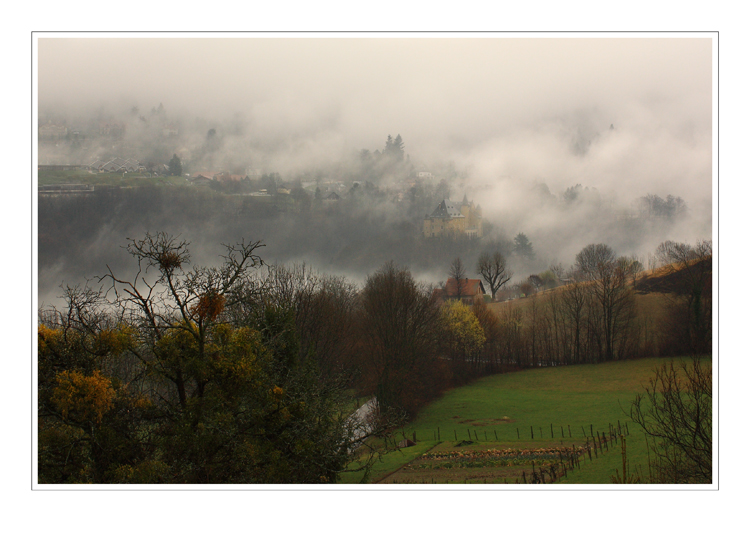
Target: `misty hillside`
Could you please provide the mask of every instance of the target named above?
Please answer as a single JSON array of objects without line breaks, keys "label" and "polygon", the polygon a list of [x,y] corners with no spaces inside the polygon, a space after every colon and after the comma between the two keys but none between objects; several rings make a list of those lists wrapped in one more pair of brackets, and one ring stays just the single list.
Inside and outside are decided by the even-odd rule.
[{"label": "misty hillside", "polygon": [[[518,282],[532,273],[544,271],[553,263],[572,261],[572,254],[589,242],[606,242],[624,254],[642,253],[642,263],[647,263],[646,255],[654,249],[651,243],[667,239],[690,216],[686,213],[672,217],[635,216],[626,218],[599,203],[573,202],[548,196],[530,199],[529,213],[547,217],[554,209],[560,221],[546,231],[528,232],[533,253],[525,256],[514,252],[515,224],[485,219],[483,238],[456,237],[426,238],[421,234],[424,217],[441,199],[434,187],[413,187],[402,197],[396,189],[372,186],[352,187],[335,203],[298,189],[295,195],[256,196],[227,193],[204,186],[142,186],[122,188],[96,186],[89,194],[45,194],[39,196],[39,299],[49,302],[61,283],[74,284],[103,273],[107,265],[114,269],[127,268],[127,255],[123,249],[129,239],[138,238],[147,232],[163,231],[181,236],[195,245],[194,264],[204,264],[215,256],[222,243],[263,240],[262,256],[266,262],[305,262],[322,271],[343,274],[358,283],[388,260],[411,268],[422,280],[436,284],[446,279],[449,262],[460,256],[472,274],[479,253],[499,251],[506,256]],[[599,222],[592,226],[586,218],[593,213]]]}]

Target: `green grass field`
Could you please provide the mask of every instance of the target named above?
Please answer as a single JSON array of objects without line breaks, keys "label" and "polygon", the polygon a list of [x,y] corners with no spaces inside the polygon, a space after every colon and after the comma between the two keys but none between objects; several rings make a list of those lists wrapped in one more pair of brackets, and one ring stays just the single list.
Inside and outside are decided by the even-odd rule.
[{"label": "green grass field", "polygon": [[82,184],[98,186],[117,186],[126,187],[141,186],[145,184],[152,185],[185,185],[189,184],[186,177],[169,176],[149,177],[149,174],[129,173],[91,173],[85,170],[48,170],[40,171],[38,175],[38,185]]},{"label": "green grass field", "polygon": [[[412,439],[416,433],[417,446],[389,454],[373,473],[371,481],[385,483],[514,483],[545,462],[548,455],[585,444],[593,429],[594,435],[609,433],[610,424],[626,435],[628,470],[630,474],[640,471],[645,479],[648,474],[648,460],[644,434],[628,418],[629,407],[636,394],[643,391],[655,369],[664,359],[643,359],[590,365],[535,369],[486,377],[466,386],[446,392],[443,397],[426,407],[414,422],[403,428],[402,435]],[[619,438],[617,443],[609,442],[605,452],[596,452],[590,461],[587,452],[581,456],[578,466],[556,482],[561,483],[611,484],[615,469],[622,473],[622,447]],[[357,483],[361,477],[344,476],[341,483]],[[448,461],[439,453],[452,455]],[[525,451],[518,457],[512,455],[520,450]],[[429,449],[430,455],[422,456]]]}]

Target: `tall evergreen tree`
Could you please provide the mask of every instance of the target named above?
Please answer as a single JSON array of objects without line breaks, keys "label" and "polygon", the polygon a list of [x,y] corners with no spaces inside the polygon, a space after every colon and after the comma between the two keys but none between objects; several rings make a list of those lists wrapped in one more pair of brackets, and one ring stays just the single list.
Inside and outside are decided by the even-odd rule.
[{"label": "tall evergreen tree", "polygon": [[404,143],[400,134],[398,134],[393,143],[393,149],[394,153],[399,161],[403,161],[404,157]]},{"label": "tall evergreen tree", "polygon": [[169,175],[174,176],[182,176],[182,168],[181,161],[175,153],[169,163]]},{"label": "tall evergreen tree", "polygon": [[533,259],[535,255],[532,244],[528,238],[524,233],[519,233],[514,239],[514,246],[513,250],[514,254],[524,257],[528,259]]},{"label": "tall evergreen tree", "polygon": [[385,155],[390,159],[394,161],[401,162],[404,160],[404,143],[399,133],[395,139],[389,134],[387,138],[386,144],[383,153]]}]

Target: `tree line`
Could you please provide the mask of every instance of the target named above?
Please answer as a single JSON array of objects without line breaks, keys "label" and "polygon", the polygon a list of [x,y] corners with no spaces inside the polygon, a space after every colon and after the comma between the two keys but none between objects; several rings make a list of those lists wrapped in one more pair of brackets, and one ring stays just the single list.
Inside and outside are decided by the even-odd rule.
[{"label": "tree line", "polygon": [[[643,264],[632,256],[619,256],[606,244],[592,244],[585,247],[576,255],[575,262],[567,271],[559,264],[516,285],[516,290],[527,296],[523,310],[511,301],[489,319],[483,361],[493,369],[510,365],[539,366],[604,362],[642,356],[700,354],[711,353],[711,282],[712,258],[711,241],[703,240],[694,245],[665,241],[655,250],[660,272],[643,277]],[[500,287],[511,279],[512,273],[506,267],[502,253],[483,254],[477,264],[477,271],[488,284],[494,298]],[[637,307],[636,297],[637,292],[663,292],[666,304],[663,316],[656,324]],[[558,287],[546,293],[543,299],[536,296],[537,289]]]}]

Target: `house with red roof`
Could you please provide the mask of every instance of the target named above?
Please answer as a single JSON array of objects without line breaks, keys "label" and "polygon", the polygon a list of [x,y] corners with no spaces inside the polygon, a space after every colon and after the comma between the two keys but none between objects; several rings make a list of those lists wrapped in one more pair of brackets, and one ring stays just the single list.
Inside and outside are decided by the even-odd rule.
[{"label": "house with red roof", "polygon": [[442,301],[453,299],[460,299],[465,305],[472,305],[479,300],[483,300],[486,291],[481,280],[477,279],[461,278],[459,284],[455,278],[449,278],[442,289],[435,289],[432,295]]}]

